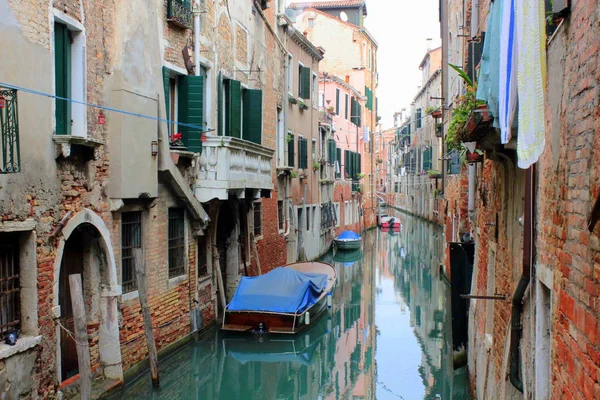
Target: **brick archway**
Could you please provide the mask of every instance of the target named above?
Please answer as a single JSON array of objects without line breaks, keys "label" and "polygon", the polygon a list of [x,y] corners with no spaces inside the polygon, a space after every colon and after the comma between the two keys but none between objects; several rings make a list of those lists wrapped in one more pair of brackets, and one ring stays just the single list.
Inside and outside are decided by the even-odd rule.
[{"label": "brick archway", "polygon": [[[63,258],[66,242],[74,235],[79,235],[78,231],[82,226],[87,226],[98,234],[95,244],[98,251],[97,257],[92,257],[88,268],[93,268],[99,278],[93,296],[99,325],[97,326],[99,362],[106,378],[122,380],[123,375],[119,336],[117,304],[117,298],[121,293],[121,288],[118,282],[116,264],[109,231],[101,217],[91,210],[84,209],[71,217],[59,235],[57,253],[54,264],[53,293],[53,307],[55,311],[55,319],[60,317],[60,310],[59,299],[61,267],[63,263]],[[57,380],[59,384],[63,379],[60,366],[61,360],[60,325],[56,325],[56,346]]]}]

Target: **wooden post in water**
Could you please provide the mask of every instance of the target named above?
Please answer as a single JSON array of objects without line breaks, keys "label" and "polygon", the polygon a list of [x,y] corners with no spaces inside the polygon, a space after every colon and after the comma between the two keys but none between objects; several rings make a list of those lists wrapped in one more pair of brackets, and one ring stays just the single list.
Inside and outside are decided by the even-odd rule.
[{"label": "wooden post in water", "polygon": [[254,256],[256,257],[258,271],[258,275],[262,275],[262,271],[261,267],[260,258],[258,253],[257,244],[254,234],[255,233],[251,233],[251,238]]},{"label": "wooden post in water", "polygon": [[69,278],[70,293],[74,320],[74,333],[78,358],[80,394],[82,400],[91,400],[91,386],[92,378],[89,348],[87,334],[87,324],[86,319],[82,285],[81,274],[71,274]]},{"label": "wooden post in water", "polygon": [[152,322],[151,313],[148,301],[146,274],[146,270],[141,248],[134,248],[133,253],[139,297],[144,321],[144,329],[148,348],[151,374],[151,376],[153,387],[158,388],[160,384],[159,380],[158,361],[156,346],[152,326]]}]

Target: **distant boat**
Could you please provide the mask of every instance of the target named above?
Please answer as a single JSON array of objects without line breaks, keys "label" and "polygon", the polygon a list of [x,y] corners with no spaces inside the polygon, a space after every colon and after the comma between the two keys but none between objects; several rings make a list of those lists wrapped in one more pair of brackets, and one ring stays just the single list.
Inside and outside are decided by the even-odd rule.
[{"label": "distant boat", "polygon": [[331,300],[330,294],[336,281],[336,272],[334,267],[328,264],[320,262],[305,262],[292,264],[277,268],[263,275],[255,277],[242,277],[233,298],[226,308],[221,329],[226,331],[249,332],[255,331],[261,323],[266,332],[276,334],[294,334],[300,331],[323,314]]},{"label": "distant boat", "polygon": [[362,240],[361,236],[350,230],[348,230],[341,233],[338,237],[334,239],[334,243],[337,248],[341,250],[349,250],[360,249]]}]

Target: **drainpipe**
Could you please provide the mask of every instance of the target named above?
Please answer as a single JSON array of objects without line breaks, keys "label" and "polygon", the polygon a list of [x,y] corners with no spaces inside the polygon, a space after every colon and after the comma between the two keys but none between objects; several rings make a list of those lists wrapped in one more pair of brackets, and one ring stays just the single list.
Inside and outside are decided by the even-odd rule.
[{"label": "drainpipe", "polygon": [[472,220],[474,218],[475,210],[475,201],[476,179],[476,164],[470,163],[468,166],[468,210],[469,216]]},{"label": "drainpipe", "polygon": [[535,197],[535,190],[533,182],[534,178],[534,164],[526,172],[525,195],[524,220],[523,262],[522,274],[512,299],[511,335],[510,350],[510,366],[509,375],[512,385],[518,390],[523,393],[523,383],[519,373],[520,367],[520,344],[522,328],[521,322],[521,318],[523,310],[523,300],[525,292],[530,282],[530,276],[534,255],[532,236],[533,236],[534,222],[533,217]]},{"label": "drainpipe", "polygon": [[194,10],[194,57],[196,64],[195,73],[196,77],[200,75],[201,66],[200,61],[200,40],[201,26],[200,0],[196,0]]}]

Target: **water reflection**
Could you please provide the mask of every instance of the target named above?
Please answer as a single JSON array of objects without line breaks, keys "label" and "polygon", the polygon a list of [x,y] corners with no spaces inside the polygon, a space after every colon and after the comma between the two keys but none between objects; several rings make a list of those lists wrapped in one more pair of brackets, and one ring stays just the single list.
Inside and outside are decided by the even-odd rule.
[{"label": "water reflection", "polygon": [[334,263],[338,274],[338,284],[333,292],[333,308],[301,335],[287,337],[273,336],[265,338],[225,335],[215,331],[207,338],[194,341],[161,363],[161,390],[152,391],[149,376],[144,376],[111,396],[112,398],[195,399],[420,399],[465,399],[464,385],[457,385],[453,378],[449,307],[449,291],[438,269],[444,255],[442,234],[432,226],[402,215],[403,229],[399,232],[371,231],[366,235],[362,252],[329,254],[325,260]]}]

